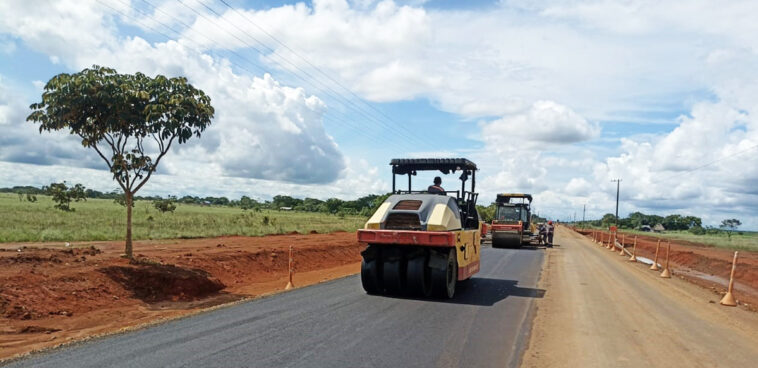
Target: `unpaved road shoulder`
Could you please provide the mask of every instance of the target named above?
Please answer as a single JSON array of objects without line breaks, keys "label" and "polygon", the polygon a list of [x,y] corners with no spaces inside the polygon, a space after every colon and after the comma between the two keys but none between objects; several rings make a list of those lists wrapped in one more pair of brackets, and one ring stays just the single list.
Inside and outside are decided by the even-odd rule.
[{"label": "unpaved road shoulder", "polygon": [[561,247],[548,250],[546,264],[539,287],[547,290],[544,298],[537,300],[537,312],[528,349],[525,353],[522,367],[628,367],[651,366],[711,367],[752,367],[758,359],[758,314],[740,309],[720,306],[713,293],[679,279],[662,279],[657,272],[648,270],[645,265],[632,263],[570,230],[560,227],[555,240]]}]

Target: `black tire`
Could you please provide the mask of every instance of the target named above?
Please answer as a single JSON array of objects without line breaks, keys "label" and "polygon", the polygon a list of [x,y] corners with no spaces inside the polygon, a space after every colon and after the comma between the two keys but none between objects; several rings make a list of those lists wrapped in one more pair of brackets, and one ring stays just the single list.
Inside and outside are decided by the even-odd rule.
[{"label": "black tire", "polygon": [[427,297],[431,296],[431,271],[428,266],[429,252],[426,250],[422,250],[407,261],[407,287],[409,294],[416,296]]},{"label": "black tire", "polygon": [[406,261],[402,249],[396,248],[385,249],[383,256],[383,271],[383,285],[387,293],[396,295],[403,294],[406,289]]},{"label": "black tire", "polygon": [[380,294],[383,290],[381,273],[381,259],[378,250],[373,250],[369,251],[367,250],[363,256],[361,264],[361,281],[363,289],[369,294]]},{"label": "black tire", "polygon": [[451,249],[447,252],[445,266],[442,268],[431,268],[432,293],[436,298],[450,299],[454,297],[457,280],[458,269],[455,249]]}]

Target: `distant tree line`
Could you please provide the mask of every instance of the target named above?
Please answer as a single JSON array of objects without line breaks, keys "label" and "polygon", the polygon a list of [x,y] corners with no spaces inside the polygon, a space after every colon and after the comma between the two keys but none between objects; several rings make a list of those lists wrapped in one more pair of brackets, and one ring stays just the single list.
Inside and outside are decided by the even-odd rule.
[{"label": "distant tree line", "polygon": [[[239,199],[230,199],[226,197],[217,197],[209,196],[203,197],[186,195],[182,197],[169,196],[165,198],[157,195],[149,196],[134,196],[134,201],[154,201],[157,209],[163,212],[175,210],[177,204],[236,207],[245,210],[259,211],[264,209],[279,210],[283,209],[296,211],[326,213],[338,215],[357,215],[369,217],[375,210],[390,194],[378,195],[372,194],[353,200],[343,200],[335,198],[324,200],[313,198],[297,198],[285,195],[278,195],[269,200],[257,200],[247,196],[243,196]],[[120,191],[103,192],[91,189],[86,189],[80,184],[76,184],[71,188],[76,188],[76,194],[73,198],[111,199],[125,207],[124,193]],[[49,186],[38,187],[30,186],[16,186],[8,188],[0,188],[0,193],[18,193],[22,199],[25,195],[35,196],[40,195],[54,195],[50,188],[58,188],[58,184],[54,183]]]},{"label": "distant tree line", "polygon": [[[621,229],[640,229],[644,226],[648,226],[652,228],[659,224],[663,226],[666,231],[688,231],[693,234],[697,235],[714,234],[721,234],[725,232],[731,237],[731,233],[742,223],[736,219],[728,219],[723,221],[718,227],[710,226],[704,226],[700,217],[675,214],[664,216],[654,215],[650,215],[639,212],[633,212],[625,218],[619,218],[617,226]],[[612,225],[616,224],[615,214],[607,213],[601,219],[582,222],[577,222],[577,226],[596,227],[607,228]]]}]

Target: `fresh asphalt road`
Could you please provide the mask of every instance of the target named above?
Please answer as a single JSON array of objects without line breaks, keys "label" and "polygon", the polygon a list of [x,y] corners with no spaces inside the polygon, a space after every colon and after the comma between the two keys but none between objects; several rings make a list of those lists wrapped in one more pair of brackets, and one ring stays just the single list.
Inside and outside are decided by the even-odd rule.
[{"label": "fresh asphalt road", "polygon": [[133,332],[100,339],[13,362],[9,367],[222,367],[487,367],[517,366],[527,342],[534,299],[544,296],[544,291],[536,288],[542,265],[543,253],[541,249],[493,249],[485,246],[482,250],[481,272],[459,286],[456,297],[449,301],[370,296],[364,293],[357,275],[248,302]]}]

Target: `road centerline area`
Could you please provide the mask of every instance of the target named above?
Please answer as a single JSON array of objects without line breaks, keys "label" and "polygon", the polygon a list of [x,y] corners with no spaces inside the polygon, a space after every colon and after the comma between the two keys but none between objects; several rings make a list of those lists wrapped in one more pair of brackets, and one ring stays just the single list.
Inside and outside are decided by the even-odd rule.
[{"label": "road centerline area", "polygon": [[384,367],[391,366],[414,367],[496,367],[517,365],[526,342],[530,311],[536,299],[545,294],[537,285],[543,261],[543,251],[539,249],[482,249],[482,272],[462,284],[453,300],[420,299],[366,295],[357,275],[217,310],[138,331],[104,338],[12,362],[7,367],[90,367],[113,366],[138,367],[199,367],[232,366],[267,367]]}]

